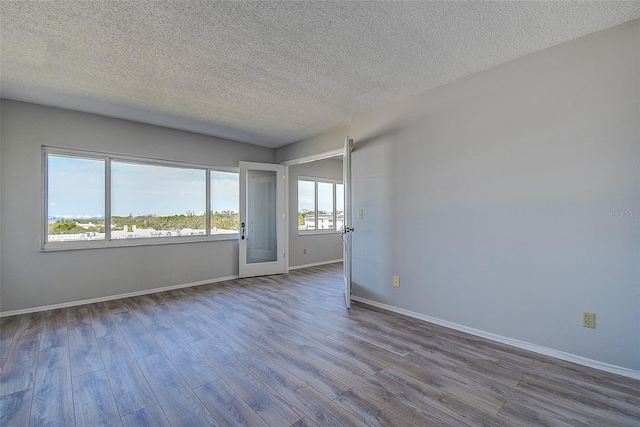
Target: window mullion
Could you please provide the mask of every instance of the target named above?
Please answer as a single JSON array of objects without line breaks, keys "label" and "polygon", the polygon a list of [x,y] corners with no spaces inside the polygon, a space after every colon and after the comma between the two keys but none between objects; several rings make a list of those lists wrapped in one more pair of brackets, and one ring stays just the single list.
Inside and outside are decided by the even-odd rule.
[{"label": "window mullion", "polygon": [[314,183],[314,205],[315,225],[315,231],[319,231],[319,226],[318,209],[319,211],[318,204],[318,183],[316,180]]},{"label": "window mullion", "polygon": [[104,221],[105,227],[105,241],[111,241],[111,160],[108,156],[104,159],[105,161],[105,202],[104,213],[105,217]]},{"label": "window mullion", "polygon": [[335,232],[336,228],[337,219],[336,208],[337,204],[336,203],[336,183],[333,183],[332,188],[333,186],[333,213],[332,211],[333,217],[333,229]]},{"label": "window mullion", "polygon": [[207,236],[211,235],[211,213],[212,209],[211,204],[211,170],[206,168],[206,180],[205,184],[206,198],[205,208],[206,206],[205,215],[205,220],[206,224],[205,228]]},{"label": "window mullion", "polygon": [[48,185],[48,152],[44,150],[43,155],[43,217],[44,221],[43,228],[43,241],[42,249],[44,246],[48,241],[49,227],[49,221],[48,192],[49,194]]}]

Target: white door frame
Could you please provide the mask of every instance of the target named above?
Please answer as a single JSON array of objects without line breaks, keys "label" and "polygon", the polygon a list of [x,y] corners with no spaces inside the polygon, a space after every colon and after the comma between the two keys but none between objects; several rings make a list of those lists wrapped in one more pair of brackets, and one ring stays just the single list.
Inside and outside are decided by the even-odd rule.
[{"label": "white door frame", "polygon": [[[350,155],[353,148],[353,141],[347,136],[345,139],[345,147],[331,150],[294,159],[283,162],[282,164],[288,166],[292,166],[326,159],[338,156],[343,157],[343,183],[345,184],[344,191],[344,218],[344,224],[345,230],[350,229],[350,231],[342,235],[344,244],[343,257],[343,273],[345,284],[345,304],[348,309],[351,303],[351,231],[353,231],[351,213],[350,162]],[[347,177],[347,168],[345,164],[349,160],[348,175]],[[347,154],[347,145],[349,149],[348,153],[349,159],[344,158]],[[287,259],[287,266],[290,264]]]},{"label": "white door frame", "polygon": [[[324,160],[338,156],[342,157],[344,153],[344,148],[335,149],[316,154],[306,156],[294,159],[289,160],[282,162],[282,165],[286,166],[286,167],[299,165],[316,161]],[[286,204],[287,213],[289,210],[289,185],[287,185]],[[287,237],[286,247],[287,249],[287,255],[289,252],[289,238]],[[290,267],[289,261],[290,257],[288,256],[286,261],[287,271]],[[297,217],[291,217],[291,220],[293,220]],[[287,172],[287,176],[289,176],[288,171]]]},{"label": "white door frame", "polygon": [[352,233],[355,230],[353,226],[352,215],[351,195],[352,191],[351,174],[351,154],[353,150],[353,140],[346,136],[343,152],[343,173],[344,195],[344,211],[343,232],[342,237],[344,245],[343,258],[343,268],[344,290],[345,304],[346,308],[350,308],[351,304],[351,289]]}]

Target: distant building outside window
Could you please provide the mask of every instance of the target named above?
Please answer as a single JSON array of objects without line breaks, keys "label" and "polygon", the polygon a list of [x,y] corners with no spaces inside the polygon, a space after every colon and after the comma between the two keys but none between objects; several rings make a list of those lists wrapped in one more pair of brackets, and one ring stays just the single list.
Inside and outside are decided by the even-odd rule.
[{"label": "distant building outside window", "polygon": [[303,233],[314,232],[320,233],[325,232],[334,232],[339,231],[344,222],[344,197],[343,184],[336,180],[314,178],[300,177],[298,181],[298,230]]}]

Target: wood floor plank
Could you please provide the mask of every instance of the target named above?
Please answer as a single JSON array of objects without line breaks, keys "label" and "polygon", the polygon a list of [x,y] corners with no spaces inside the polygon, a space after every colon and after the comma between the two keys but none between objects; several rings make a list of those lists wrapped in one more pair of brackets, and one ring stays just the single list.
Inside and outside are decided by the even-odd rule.
[{"label": "wood floor plank", "polygon": [[207,334],[212,339],[241,363],[246,366],[251,366],[267,359],[268,357],[264,352],[240,339],[234,334],[224,328],[214,320],[205,316],[200,316],[196,318],[192,318],[192,321],[205,331]]},{"label": "wood floor plank", "polygon": [[416,349],[428,347],[439,336],[435,332],[422,328],[418,328],[404,322],[396,323],[392,320],[384,319],[374,313],[368,313],[364,310],[356,311],[350,311],[353,320],[358,322],[353,329],[366,328],[367,331],[382,336],[392,337],[404,343],[408,343],[414,345]]},{"label": "wood floor plank", "polygon": [[99,303],[91,304],[87,306],[89,311],[91,321],[96,338],[102,337],[120,332],[110,311],[104,301]]},{"label": "wood floor plank", "polygon": [[286,326],[269,324],[265,325],[251,326],[255,329],[264,334],[265,328],[269,328],[293,339],[302,340],[306,339],[307,343],[323,351],[352,365],[356,368],[362,371],[372,375],[383,369],[387,364],[382,363],[370,357],[363,353],[357,352],[347,345],[319,334],[313,331],[297,329]]},{"label": "wood floor plank", "polygon": [[130,311],[139,321],[145,327],[153,324],[162,320],[155,311],[153,306],[147,304],[145,299],[138,297],[134,297],[130,300],[135,303],[135,307],[130,305]]},{"label": "wood floor plank", "polygon": [[595,384],[609,388],[629,395],[640,396],[640,381],[618,375],[609,374],[595,369],[556,359],[547,358],[540,355],[532,366],[541,372],[554,373],[560,378],[571,378],[589,384]]},{"label": "wood floor plank", "polygon": [[128,311],[129,309],[126,304],[123,303],[123,299],[117,299],[115,300],[110,300],[105,302],[106,305],[111,314],[114,315],[118,313],[122,313]]},{"label": "wood floor plank", "polygon": [[319,427],[319,425],[307,417],[306,417],[291,425],[291,427]]},{"label": "wood floor plank", "polygon": [[355,335],[360,339],[368,342],[376,346],[387,350],[401,356],[405,356],[409,354],[413,351],[419,348],[419,345],[402,341],[394,337],[395,336],[382,335],[363,326],[355,325],[349,333]]},{"label": "wood floor plank", "polygon": [[309,362],[340,379],[346,384],[353,387],[363,377],[370,375],[340,358],[336,357],[329,353],[325,352],[321,349],[308,344],[303,340],[295,337],[295,335],[281,333],[268,326],[253,327],[258,332],[300,356]]},{"label": "wood floor plank", "polygon": [[206,339],[190,344],[194,349],[211,365],[225,382],[271,427],[287,427],[302,418],[301,414],[297,412],[295,408],[263,383],[249,370],[243,365],[235,360],[221,347],[211,339]]},{"label": "wood floor plank", "polygon": [[405,391],[407,395],[413,395],[413,397],[417,397],[426,404],[433,407],[464,424],[473,425],[486,425],[507,426],[510,424],[496,415],[497,411],[493,412],[494,408],[487,409],[473,405],[457,396],[455,396],[443,391],[432,385],[424,383],[401,371],[396,370],[392,367],[388,367],[376,374],[376,377],[388,382],[392,385]]},{"label": "wood floor plank", "polygon": [[460,346],[452,348],[444,347],[434,343],[433,347],[426,349],[423,348],[415,351],[408,359],[410,360],[414,357],[434,361],[441,360],[447,363],[456,365],[460,371],[469,372],[475,372],[478,376],[482,376],[497,379],[506,384],[511,384],[516,385],[528,371],[524,368],[520,366],[511,364],[507,361],[497,359],[475,351],[470,351]]},{"label": "wood floor plank", "polygon": [[69,350],[67,346],[58,346],[40,352],[33,395],[30,422],[30,426],[43,426],[50,425],[73,426],[75,422],[71,373],[69,358]]},{"label": "wood floor plank", "polygon": [[542,405],[536,400],[524,403],[516,401],[507,401],[498,414],[499,417],[504,419],[511,423],[518,425],[553,426],[574,426],[579,425],[588,426],[595,425],[599,426],[616,427],[627,426],[630,424],[623,424],[607,419],[590,416],[586,416],[567,407],[550,402]]},{"label": "wood floor plank", "polygon": [[441,392],[445,392],[487,412],[496,415],[505,402],[505,399],[491,395],[484,391],[475,389],[469,381],[465,379],[461,382],[454,379],[447,375],[443,375],[443,372],[437,372],[430,366],[425,366],[420,368],[412,367],[405,365],[397,365],[399,366],[387,367],[382,372],[386,371],[394,375],[398,375],[401,371],[405,377],[409,377],[414,381],[418,382],[426,387],[434,388]]},{"label": "wood floor plank", "polygon": [[73,377],[72,379],[74,403],[75,421],[77,427],[112,426],[122,426],[121,421],[106,374],[105,370],[100,370]]},{"label": "wood floor plank", "polygon": [[198,294],[198,297],[192,300],[193,306],[199,314],[210,317],[227,330],[232,331],[245,326],[245,324],[236,317],[231,306],[229,306],[223,301],[217,301],[214,305],[210,300],[201,298]]},{"label": "wood floor plank", "polygon": [[399,355],[374,345],[367,341],[359,339],[357,336],[350,334],[346,334],[343,332],[335,332],[327,337],[346,345],[355,350],[366,354],[380,363],[386,365],[392,365],[398,362],[403,357]]},{"label": "wood floor plank", "polygon": [[345,408],[368,426],[375,426],[379,427],[390,426],[397,426],[416,427],[418,426],[398,413],[383,406],[377,404],[366,396],[359,392],[355,389],[351,389],[334,400]]},{"label": "wood floor plank", "polygon": [[159,318],[164,320],[170,326],[178,332],[183,340],[188,343],[194,342],[203,339],[207,338],[207,334],[199,328],[192,322],[175,309],[165,304],[157,304],[152,308]]},{"label": "wood floor plank", "polygon": [[32,388],[35,378],[36,365],[40,336],[36,332],[29,334],[22,334],[14,340],[4,364],[2,372],[0,372],[0,395],[10,394],[19,391]]},{"label": "wood floor plank", "polygon": [[19,316],[18,322],[11,345],[0,374],[0,395],[5,395],[32,388],[35,380],[35,376],[42,325],[42,313],[35,313]]},{"label": "wood floor plank", "polygon": [[406,357],[395,366],[397,368],[411,374],[417,371],[424,372],[426,376],[432,379],[437,378],[452,384],[457,388],[487,398],[495,399],[496,407],[500,406],[508,399],[519,401],[524,401],[522,394],[517,388],[519,382],[507,377],[510,375],[485,375],[477,370],[461,367],[456,363],[443,357],[435,357],[430,354],[417,351]]},{"label": "wood floor plank", "polygon": [[187,342],[183,341],[178,333],[164,323],[157,323],[147,327],[151,334],[158,343],[162,347],[163,351],[172,364],[191,388],[196,388],[219,378],[218,374],[189,346]]},{"label": "wood floor plank", "polygon": [[40,345],[40,351],[56,347],[68,345],[67,322],[66,312],[61,309],[44,312],[43,319],[43,326]]},{"label": "wood floor plank", "polygon": [[326,335],[340,331],[345,332],[351,332],[352,325],[351,325],[350,321],[339,318],[328,319],[315,317],[302,308],[298,307],[287,306],[279,309],[275,309],[267,307],[263,309],[274,316],[278,316],[286,320],[293,321],[302,325],[309,329],[314,330]]},{"label": "wood floor plank", "polygon": [[128,311],[114,314],[114,318],[121,332],[128,344],[135,358],[145,357],[153,354],[161,352],[161,349],[137,318],[134,313]]},{"label": "wood floor plank", "polygon": [[32,388],[9,394],[0,395],[0,425],[5,426],[25,426],[29,424],[31,402],[32,396]]},{"label": "wood floor plank", "polygon": [[194,308],[192,301],[193,297],[183,297],[179,294],[172,291],[166,291],[168,292],[163,292],[157,295],[160,299],[159,303],[167,306],[175,310],[184,316],[198,316],[199,312]]},{"label": "wood floor plank", "polygon": [[16,329],[15,334],[29,333],[34,332],[41,333],[42,330],[44,313],[42,312],[37,312],[35,313],[31,313],[25,314],[18,316],[18,324]]},{"label": "wood floor plank", "polygon": [[[392,312],[388,312],[379,308],[357,302],[357,306],[366,307],[367,319],[371,319],[371,314],[378,318],[379,324],[388,326],[387,330],[380,333],[395,335],[394,330],[409,332],[413,333],[415,337],[421,336],[428,339],[420,344],[423,346],[436,340],[446,348],[460,347],[483,354],[487,357],[495,357],[521,367],[528,367],[536,360],[533,354],[515,347],[505,345],[487,340],[427,322],[420,322]],[[357,319],[361,316],[354,311]]]},{"label": "wood floor plank", "polygon": [[74,306],[63,309],[66,313],[67,317],[67,323],[73,323],[85,321],[90,321],[91,317],[89,311],[88,306],[84,305],[77,305],[79,306]]},{"label": "wood floor plank", "polygon": [[20,316],[11,316],[9,317],[0,317],[0,370],[5,361],[15,334],[19,321]]},{"label": "wood floor plank", "polygon": [[362,378],[356,387],[360,392],[366,394],[372,402],[377,402],[401,414],[414,423],[421,426],[461,426],[467,424],[449,414],[447,410],[437,409],[437,405],[431,405],[427,403],[426,397],[405,389],[398,388],[390,382],[381,380],[377,375]]},{"label": "wood floor plank", "polygon": [[269,313],[261,307],[256,308],[245,305],[230,305],[230,309],[232,309],[235,317],[244,323],[243,327],[253,324],[286,324],[285,320],[278,316],[275,316]]},{"label": "wood floor plank", "polygon": [[78,321],[68,324],[69,347],[71,368],[72,377],[104,369],[104,367],[96,339],[90,321]]},{"label": "wood floor plank", "polygon": [[323,369],[309,362],[300,356],[266,337],[248,328],[242,328],[233,332],[246,341],[251,343],[259,348],[273,360],[278,363],[290,372],[305,380],[308,384],[318,391],[331,399],[333,399],[351,387],[339,378],[327,372]]},{"label": "wood floor plank", "polygon": [[161,297],[162,293],[152,293],[148,294],[140,295],[140,298],[146,303],[151,306],[154,306],[159,304],[163,304],[162,299]]},{"label": "wood floor plank", "polygon": [[525,376],[518,386],[518,388],[524,389],[539,395],[543,398],[564,404],[582,412],[591,413],[602,418],[620,423],[624,425],[628,423],[640,422],[640,407],[634,408],[622,408],[613,406],[604,400],[597,399],[580,390],[573,390],[566,387],[561,383]]},{"label": "wood floor plank", "polygon": [[605,402],[613,408],[617,408],[624,410],[637,411],[640,407],[640,392],[632,394],[625,393],[596,383],[589,383],[573,377],[565,376],[560,376],[552,372],[538,370],[534,368],[522,370],[526,376],[532,378],[548,381],[552,383],[560,383],[565,387],[575,392],[589,396],[594,399]]},{"label": "wood floor plank", "polygon": [[266,422],[221,379],[220,379],[193,390],[205,406],[218,422],[220,426],[233,427],[256,426],[262,425]]},{"label": "wood floor plank", "polygon": [[356,426],[363,427],[365,425],[347,411],[342,408],[333,401],[312,388],[300,379],[272,361],[266,361],[266,362],[255,365],[250,369],[261,377],[266,383],[277,391],[286,399],[294,404],[298,408],[308,417],[318,424],[326,426]]},{"label": "wood floor plank", "polygon": [[162,410],[158,404],[156,404],[132,413],[122,418],[122,420],[124,427],[171,427],[171,425],[166,418]]},{"label": "wood floor plank", "polygon": [[137,360],[167,419],[171,425],[197,426],[217,426],[218,424],[196,396],[194,392],[182,378],[163,353],[157,353]]},{"label": "wood floor plank", "polygon": [[97,339],[106,371],[119,413],[123,416],[157,403],[155,398],[125,340],[120,334],[111,334]]}]

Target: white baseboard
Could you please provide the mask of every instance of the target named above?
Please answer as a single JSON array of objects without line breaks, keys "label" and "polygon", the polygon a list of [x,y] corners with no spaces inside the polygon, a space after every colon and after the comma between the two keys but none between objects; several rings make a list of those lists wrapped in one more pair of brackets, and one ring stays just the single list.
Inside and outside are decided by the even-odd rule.
[{"label": "white baseboard", "polygon": [[616,374],[634,379],[640,379],[640,372],[626,368],[613,365],[546,347],[509,338],[454,323],[435,318],[411,311],[355,296],[350,299],[356,301],[421,320],[480,337],[537,353],[585,366]]},{"label": "white baseboard", "polygon": [[336,263],[341,262],[343,261],[341,257],[340,259],[326,261],[307,264],[295,266],[291,266],[290,265],[289,270],[294,270],[311,267],[319,266],[323,265]]},{"label": "white baseboard", "polygon": [[31,313],[69,307],[107,301],[154,293],[162,292],[177,289],[202,285],[236,279],[239,277],[235,274],[234,276],[230,276],[194,282],[174,285],[120,294],[101,297],[74,301],[63,303],[37,307],[1,312],[0,317],[5,317]]}]

